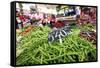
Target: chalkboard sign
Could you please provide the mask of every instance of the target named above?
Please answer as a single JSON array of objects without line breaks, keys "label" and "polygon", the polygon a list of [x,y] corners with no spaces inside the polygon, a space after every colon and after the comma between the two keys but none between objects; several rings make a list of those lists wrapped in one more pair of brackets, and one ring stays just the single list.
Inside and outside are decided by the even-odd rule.
[{"label": "chalkboard sign", "polygon": [[54,30],[48,34],[48,41],[51,42],[56,41],[54,40],[60,39],[66,36],[70,33],[70,26],[67,26]]}]

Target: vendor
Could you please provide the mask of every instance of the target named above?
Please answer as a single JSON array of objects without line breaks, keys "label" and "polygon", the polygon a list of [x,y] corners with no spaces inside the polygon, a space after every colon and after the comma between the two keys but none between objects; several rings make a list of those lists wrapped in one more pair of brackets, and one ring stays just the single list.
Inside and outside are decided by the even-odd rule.
[{"label": "vendor", "polygon": [[24,18],[22,14],[23,13],[17,12],[19,13],[15,13],[17,14],[16,19],[16,23],[18,24],[18,28],[21,29],[23,26],[23,22]]},{"label": "vendor", "polygon": [[54,26],[56,20],[55,15],[52,14],[50,18],[50,23],[51,27],[55,27]]}]

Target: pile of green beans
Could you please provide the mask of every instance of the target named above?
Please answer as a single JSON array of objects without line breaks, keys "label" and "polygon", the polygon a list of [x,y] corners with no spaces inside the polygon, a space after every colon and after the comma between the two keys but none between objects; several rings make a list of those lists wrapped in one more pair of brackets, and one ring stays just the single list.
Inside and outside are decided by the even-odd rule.
[{"label": "pile of green beans", "polygon": [[42,64],[53,64],[62,63],[77,62],[93,61],[97,60],[96,59],[96,48],[94,48],[92,43],[82,38],[80,38],[78,34],[79,34],[80,30],[81,29],[72,29],[72,34],[69,35],[62,39],[63,41],[62,45],[61,43],[60,45],[58,40],[51,43],[48,43],[48,32],[52,31],[51,30],[49,27],[45,26],[46,27],[41,28],[43,27],[37,27],[33,28],[31,32],[29,32],[29,34],[22,38],[21,42],[17,45],[16,46],[16,64],[19,65],[27,65]]}]

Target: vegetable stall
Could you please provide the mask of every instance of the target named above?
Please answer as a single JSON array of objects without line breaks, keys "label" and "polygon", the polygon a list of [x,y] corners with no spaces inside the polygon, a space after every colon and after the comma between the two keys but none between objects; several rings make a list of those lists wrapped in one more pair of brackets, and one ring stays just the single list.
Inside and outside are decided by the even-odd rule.
[{"label": "vegetable stall", "polygon": [[24,65],[41,64],[45,64],[62,63],[74,62],[91,61],[95,61],[96,59],[96,46],[94,45],[90,42],[84,38],[81,38],[79,34],[80,34],[81,30],[80,29],[76,27],[77,28],[71,29],[71,31],[72,33],[63,38],[62,41],[64,43],[60,44],[59,45],[59,41],[57,40],[53,42],[49,43],[48,42],[48,33],[52,31],[48,26],[41,27],[37,26],[38,27],[33,27],[33,29],[23,37],[22,36],[21,42],[16,45],[16,64],[19,65]]}]

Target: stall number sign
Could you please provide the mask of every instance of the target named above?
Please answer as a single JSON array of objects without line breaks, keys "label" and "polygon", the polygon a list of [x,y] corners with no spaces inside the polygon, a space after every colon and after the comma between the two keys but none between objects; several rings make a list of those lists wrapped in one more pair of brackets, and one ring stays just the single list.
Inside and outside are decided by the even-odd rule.
[{"label": "stall number sign", "polygon": [[68,26],[64,26],[66,27],[60,28],[58,29],[53,31],[48,34],[48,41],[51,42],[56,41],[54,40],[60,39],[66,36],[70,33],[70,27]]}]

